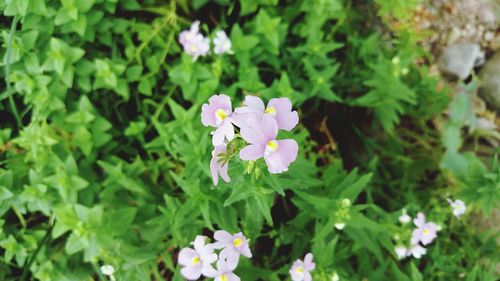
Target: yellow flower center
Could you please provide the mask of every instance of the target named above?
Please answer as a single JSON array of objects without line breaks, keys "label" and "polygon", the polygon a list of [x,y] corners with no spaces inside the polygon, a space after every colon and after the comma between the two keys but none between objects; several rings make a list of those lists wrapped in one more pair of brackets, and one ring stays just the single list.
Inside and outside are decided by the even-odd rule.
[{"label": "yellow flower center", "polygon": [[217,109],[215,113],[216,119],[220,122],[225,120],[228,116],[227,112],[225,110],[221,109]]},{"label": "yellow flower center", "polygon": [[190,51],[193,52],[193,53],[197,51],[198,49],[196,45],[193,44],[189,46]]},{"label": "yellow flower center", "polygon": [[296,270],[297,273],[303,273],[304,271],[303,267],[297,267]]},{"label": "yellow flower center", "polygon": [[267,143],[266,147],[269,151],[273,151],[273,152],[277,150],[278,148],[278,144],[276,140],[272,140]]},{"label": "yellow flower center", "polygon": [[224,274],[223,273],[220,277],[221,281],[227,281],[228,279],[226,275]]},{"label": "yellow flower center", "polygon": [[197,256],[192,259],[192,264],[194,265],[198,265],[196,264],[200,263],[200,258]]},{"label": "yellow flower center", "polygon": [[430,234],[430,230],[426,228],[427,229],[425,229],[421,232],[425,235],[429,235]]},{"label": "yellow flower center", "polygon": [[233,245],[236,247],[240,247],[243,243],[243,240],[240,238],[235,238],[233,241]]},{"label": "yellow flower center", "polygon": [[278,114],[277,113],[277,111],[275,107],[271,106],[269,107],[265,110],[265,113],[275,116],[274,115]]}]

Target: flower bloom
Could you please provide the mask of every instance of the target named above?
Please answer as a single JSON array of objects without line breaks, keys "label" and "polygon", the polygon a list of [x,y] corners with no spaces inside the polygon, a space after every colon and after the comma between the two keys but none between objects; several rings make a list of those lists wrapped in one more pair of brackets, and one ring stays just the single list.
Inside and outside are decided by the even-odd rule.
[{"label": "flower bloom", "polygon": [[219,146],[223,144],[225,138],[230,142],[234,137],[234,129],[231,116],[232,112],[231,99],[226,95],[221,94],[219,95],[213,95],[209,100],[209,104],[203,104],[201,116],[203,125],[206,126],[211,126],[217,128],[213,133],[212,142],[214,146]]},{"label": "flower bloom", "polygon": [[405,209],[404,208],[402,214],[399,218],[399,220],[402,224],[406,224],[411,221],[411,217],[407,214]]},{"label": "flower bloom", "polygon": [[412,245],[407,254],[408,256],[411,255],[415,258],[418,259],[422,258],[420,257],[426,254],[426,249],[420,245],[416,244],[417,245]]},{"label": "flower bloom", "polygon": [[180,33],[179,37],[179,41],[183,48],[185,52],[189,55],[193,57],[193,60],[196,60],[199,56],[203,56],[209,53],[210,45],[210,40],[202,35],[199,31],[200,22],[195,20],[192,24],[189,30],[185,30]]},{"label": "flower bloom", "polygon": [[396,246],[394,250],[398,258],[398,259],[402,259],[408,256],[409,252],[407,248],[403,246]]},{"label": "flower bloom", "polygon": [[232,45],[231,41],[228,37],[224,31],[217,31],[216,36],[213,40],[214,46],[214,53],[217,54],[229,53],[231,50]]},{"label": "flower bloom", "polygon": [[228,173],[228,163],[221,163],[218,158],[219,158],[219,154],[224,153],[226,152],[227,146],[225,143],[219,146],[216,146],[212,152],[212,158],[210,164],[210,169],[214,184],[214,185],[218,185],[218,180],[219,174],[223,180],[227,183],[231,181],[230,180]]},{"label": "flower bloom", "polygon": [[202,274],[204,275],[208,274],[214,270],[210,264],[217,260],[217,254],[213,253],[214,249],[211,245],[205,245],[205,237],[198,235],[192,243],[195,249],[189,248],[184,248],[180,251],[178,259],[178,263],[182,265],[181,273],[186,279],[191,280],[195,280],[199,278]]},{"label": "flower bloom", "polygon": [[312,279],[310,272],[311,271],[315,269],[315,263],[312,262],[313,258],[313,253],[309,253],[305,255],[304,261],[298,259],[293,263],[292,267],[289,271],[290,274],[293,281],[311,281]]},{"label": "flower bloom", "polygon": [[268,171],[271,173],[280,173],[288,170],[288,166],[296,159],[298,152],[298,145],[296,141],[292,139],[276,140],[278,129],[277,123],[272,116],[264,115],[260,122],[256,120],[255,124],[248,124],[245,126],[241,127],[240,133],[243,139],[250,144],[240,151],[239,155],[242,160],[256,160],[263,157],[268,167]]},{"label": "flower bloom", "polygon": [[459,219],[465,212],[466,211],[466,207],[465,203],[461,200],[458,199],[454,201],[448,198],[447,200],[448,202],[451,206],[453,210],[453,214]]},{"label": "flower bloom", "polygon": [[432,222],[426,222],[424,213],[419,212],[416,217],[413,221],[417,228],[413,230],[411,240],[411,245],[417,245],[420,241],[424,245],[430,244],[437,236],[437,225]]},{"label": "flower bloom", "polygon": [[263,101],[258,97],[249,95],[245,97],[244,106],[235,109],[235,113],[238,113],[238,122],[244,125],[249,117],[254,117],[258,119],[265,115],[271,116],[275,119],[279,129],[289,131],[293,129],[297,125],[299,120],[297,111],[292,111],[292,102],[287,98],[275,98],[271,99],[265,108]]},{"label": "flower bloom", "polygon": [[240,279],[237,275],[233,273],[235,267],[230,266],[229,263],[222,259],[221,259],[217,261],[217,270],[213,269],[206,275],[208,277],[215,278],[214,281],[240,281]]},{"label": "flower bloom", "polygon": [[246,237],[241,233],[231,234],[223,230],[219,230],[214,233],[214,238],[216,242],[212,244],[214,248],[219,249],[223,249],[218,256],[222,260],[226,260],[228,267],[235,269],[239,261],[239,256],[242,255],[251,259],[252,255]]}]

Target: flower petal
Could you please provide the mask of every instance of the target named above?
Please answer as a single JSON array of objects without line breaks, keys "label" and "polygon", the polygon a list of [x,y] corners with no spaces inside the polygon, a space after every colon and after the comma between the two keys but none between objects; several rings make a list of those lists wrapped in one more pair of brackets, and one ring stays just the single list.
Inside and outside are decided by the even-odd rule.
[{"label": "flower petal", "polygon": [[245,160],[256,160],[264,156],[265,146],[258,144],[250,144],[242,149],[239,154],[240,159]]},{"label": "flower petal", "polygon": [[267,144],[267,141],[276,139],[276,138],[278,131],[278,126],[274,117],[269,115],[264,115],[262,118],[261,130],[263,135],[264,135],[267,140],[266,142]]},{"label": "flower petal", "polygon": [[224,126],[219,126],[213,133],[212,140],[212,144],[215,146],[219,146],[223,144],[225,137],[226,134]]},{"label": "flower petal", "polygon": [[227,243],[231,243],[232,241],[232,235],[228,232],[223,230],[219,230],[214,233],[214,239],[219,242]]},{"label": "flower petal", "polygon": [[185,266],[187,265],[191,265],[191,262],[194,257],[198,256],[198,254],[195,250],[186,247],[186,248],[181,249],[178,256],[178,263]]},{"label": "flower petal", "polygon": [[276,114],[275,118],[279,129],[289,131],[293,129],[297,125],[299,120],[297,111],[292,111],[292,106],[291,101],[287,98],[273,98],[268,102],[268,107],[274,107],[276,110]]},{"label": "flower petal", "polygon": [[271,173],[280,173],[284,172],[288,170],[288,166],[296,159],[298,152],[298,145],[296,141],[291,139],[287,139],[285,140],[281,140],[277,141],[278,145],[278,149],[274,152],[268,155],[264,156],[265,161],[268,167],[268,171]]},{"label": "flower petal", "polygon": [[184,267],[181,269],[181,273],[186,279],[191,280],[195,280],[201,277],[201,268],[199,267]]}]

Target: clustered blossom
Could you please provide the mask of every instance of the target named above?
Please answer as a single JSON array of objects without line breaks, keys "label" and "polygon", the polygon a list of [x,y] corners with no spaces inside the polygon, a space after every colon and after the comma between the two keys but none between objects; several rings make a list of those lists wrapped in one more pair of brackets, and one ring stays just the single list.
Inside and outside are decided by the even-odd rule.
[{"label": "clustered blossom", "polygon": [[195,60],[200,56],[204,56],[208,54],[210,47],[210,40],[202,35],[199,31],[200,22],[195,20],[192,24],[189,30],[185,30],[180,33],[179,37],[179,41],[183,48],[186,53],[191,56]]},{"label": "clustered blossom", "polygon": [[[214,281],[240,281],[240,278],[233,272],[236,268],[238,264],[240,255],[250,258],[252,257],[247,238],[241,233],[231,234],[222,230],[214,232],[215,243],[205,244],[206,236],[197,236],[193,242],[194,249],[187,247],[182,249],[179,254],[178,263],[182,266],[181,273],[186,280],[196,280],[203,276],[216,279]],[[218,255],[213,251],[221,250]],[[213,263],[216,263],[216,268],[214,268]]]},{"label": "clustered blossom", "polygon": [[229,142],[235,138],[235,126],[239,128],[241,138],[248,144],[238,152],[240,159],[247,161],[253,161],[263,158],[270,173],[281,173],[287,171],[290,164],[296,159],[298,152],[298,143],[292,139],[277,140],[279,129],[289,131],[297,125],[299,120],[297,112],[292,110],[292,102],[287,98],[272,98],[266,107],[261,99],[255,96],[246,96],[243,106],[236,108],[233,112],[230,98],[226,95],[221,94],[212,96],[202,107],[201,120],[203,125],[215,128],[212,134],[212,143],[215,147],[212,153],[212,159],[210,165],[211,174],[213,178],[214,185],[218,184],[219,174],[225,182],[230,182],[227,172],[229,163],[220,159],[220,155],[225,154]]},{"label": "clustered blossom", "polygon": [[[202,35],[199,30],[200,22],[195,20],[192,24],[189,30],[185,30],[180,33],[179,38],[179,42],[183,47],[184,51],[189,55],[195,60],[200,56],[205,56],[209,53],[210,49],[210,39]],[[216,54],[231,53],[231,49],[232,45],[230,40],[224,31],[218,31],[213,41],[214,45],[214,53]]]},{"label": "clustered blossom", "polygon": [[448,198],[447,200],[450,205],[452,208],[453,214],[459,219],[464,214],[466,210],[466,206],[464,202],[463,201],[458,199],[454,201]]},{"label": "clustered blossom", "polygon": [[[429,245],[437,237],[438,225],[431,221],[426,221],[424,214],[420,212],[417,216],[413,221],[413,222],[416,227],[412,232],[410,243],[410,247],[406,247],[401,245],[396,246],[394,250],[398,258],[401,259],[411,256],[418,259],[425,255],[427,250],[424,246]],[[404,211],[402,216],[398,219],[404,224],[411,219]]]},{"label": "clustered blossom", "polygon": [[312,279],[310,272],[315,269],[316,265],[312,262],[313,258],[313,254],[311,253],[307,253],[303,261],[299,259],[296,260],[289,271],[292,280],[295,281],[311,281]]}]

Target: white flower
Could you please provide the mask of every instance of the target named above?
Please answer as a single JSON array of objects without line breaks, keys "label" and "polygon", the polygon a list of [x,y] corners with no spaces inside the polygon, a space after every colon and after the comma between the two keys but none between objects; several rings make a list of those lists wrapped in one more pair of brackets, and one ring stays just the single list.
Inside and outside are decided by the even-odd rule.
[{"label": "white flower", "polygon": [[400,260],[406,257],[410,254],[407,248],[403,246],[396,246],[395,249],[394,249],[397,256]]},{"label": "white flower", "polygon": [[345,227],[345,223],[337,223],[333,226],[339,230],[341,230]]},{"label": "white flower", "polygon": [[411,221],[411,217],[406,213],[406,209],[403,209],[402,214],[399,218],[399,220],[402,224],[406,224]]},{"label": "white flower", "polygon": [[351,206],[351,200],[346,198],[342,200],[342,207],[347,208]]},{"label": "white flower", "polygon": [[331,281],[339,281],[340,280],[339,276],[335,271],[332,276],[332,277]]},{"label": "white flower", "polygon": [[410,254],[417,259],[419,259],[424,255],[426,254],[426,249],[423,247],[417,244],[418,245],[412,245],[411,249],[410,250]]},{"label": "white flower", "polygon": [[115,272],[115,270],[113,266],[111,265],[104,265],[100,267],[101,273],[107,276],[110,276],[114,274]]},{"label": "white flower", "polygon": [[466,206],[464,202],[463,201],[458,199],[454,201],[448,198],[447,200],[448,202],[451,206],[453,210],[453,213],[458,219],[464,214],[466,210]]},{"label": "white flower", "polygon": [[214,53],[217,54],[230,53],[232,45],[231,40],[229,39],[224,31],[217,31],[216,36],[213,40],[214,46]]}]

